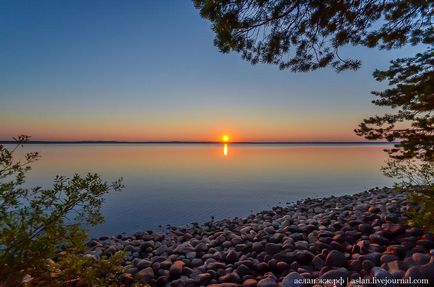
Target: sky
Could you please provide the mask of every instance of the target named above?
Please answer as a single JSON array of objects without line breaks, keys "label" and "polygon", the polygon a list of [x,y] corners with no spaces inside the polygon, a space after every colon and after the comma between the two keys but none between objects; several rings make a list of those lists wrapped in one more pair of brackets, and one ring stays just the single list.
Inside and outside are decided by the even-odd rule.
[{"label": "sky", "polygon": [[373,97],[369,91],[385,88],[385,84],[375,82],[371,75],[374,70],[387,68],[389,61],[397,57],[412,56],[417,50],[413,47],[405,47],[399,50],[385,51],[351,46],[341,51],[342,56],[352,56],[362,60],[362,68],[355,72],[349,71],[338,74],[329,69],[306,73],[294,73],[279,70],[276,66],[262,64],[253,66],[242,60],[238,53],[222,54],[213,45],[214,36],[209,22],[201,18],[191,1],[99,0],[37,0],[0,0],[0,140],[8,140],[19,134],[31,135],[33,140],[108,140],[131,141],[187,140],[199,141],[218,140],[224,134],[229,134],[232,141],[361,141],[352,131],[363,118],[382,112],[371,103]]}]

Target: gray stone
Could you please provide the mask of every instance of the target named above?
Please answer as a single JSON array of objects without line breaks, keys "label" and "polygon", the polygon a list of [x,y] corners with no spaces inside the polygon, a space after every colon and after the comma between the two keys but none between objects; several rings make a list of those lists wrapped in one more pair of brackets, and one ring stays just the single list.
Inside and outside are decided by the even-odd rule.
[{"label": "gray stone", "polygon": [[324,267],[325,263],[324,261],[320,255],[316,255],[312,260],[312,264],[315,270],[320,270]]},{"label": "gray stone", "polygon": [[184,254],[184,255],[190,252],[191,252],[195,251],[195,247],[194,249],[191,245],[192,244],[186,243],[179,245],[174,249],[174,253]]},{"label": "gray stone", "polygon": [[211,262],[209,263],[208,263],[206,267],[208,268],[206,269],[216,270],[220,269],[224,269],[226,267],[224,263],[220,262]]},{"label": "gray stone", "polygon": [[271,278],[265,278],[261,280],[257,283],[257,287],[276,287],[278,286],[275,280]]},{"label": "gray stone", "polygon": [[230,250],[226,255],[226,261],[231,263],[235,262],[238,258],[238,253],[236,251],[232,250]]},{"label": "gray stone", "polygon": [[282,281],[282,287],[302,287],[306,286],[305,284],[301,283],[305,278],[303,276],[296,272],[291,272],[287,276],[286,275]]},{"label": "gray stone", "polygon": [[[387,271],[382,268],[378,267],[373,267],[371,271],[371,276],[377,279],[393,279],[393,276]],[[381,284],[375,284],[371,286],[382,287],[385,285],[380,283]],[[396,287],[396,285],[391,283],[387,284],[388,287]]]},{"label": "gray stone", "polygon": [[143,259],[141,260],[136,263],[136,267],[141,270],[142,269],[149,267],[152,265],[152,262],[148,260]]},{"label": "gray stone", "polygon": [[319,277],[321,279],[332,279],[339,280],[339,282],[336,282],[336,287],[341,287],[346,286],[346,279],[350,277],[350,273],[344,268],[338,268],[340,269],[331,270],[326,272]]},{"label": "gray stone", "polygon": [[210,273],[202,273],[198,275],[197,275],[195,279],[196,282],[200,285],[205,285],[211,282],[212,277]]},{"label": "gray stone", "polygon": [[332,250],[327,256],[326,259],[325,264],[330,267],[339,267],[344,266],[346,260],[344,254],[341,252],[336,250]]},{"label": "gray stone", "polygon": [[141,270],[135,274],[135,280],[139,281],[140,282],[147,282],[154,278],[154,274],[155,275],[153,270],[151,267],[147,267],[147,268]]},{"label": "gray stone", "polygon": [[282,249],[282,244],[272,243],[267,243],[265,246],[265,251],[270,254],[274,254],[280,252]]}]

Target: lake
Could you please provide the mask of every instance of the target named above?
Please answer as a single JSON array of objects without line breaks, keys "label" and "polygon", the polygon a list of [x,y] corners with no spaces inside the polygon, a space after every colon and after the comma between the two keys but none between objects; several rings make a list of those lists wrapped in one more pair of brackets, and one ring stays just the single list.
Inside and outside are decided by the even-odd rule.
[{"label": "lake", "polygon": [[357,193],[378,186],[391,185],[391,180],[383,176],[379,170],[387,156],[383,149],[388,146],[381,144],[231,144],[227,145],[219,144],[31,144],[24,147],[24,151],[40,151],[42,158],[34,166],[28,177],[28,184],[49,187],[56,174],[70,176],[76,173],[97,172],[107,181],[123,176],[125,188],[122,192],[108,195],[103,208],[105,223],[90,230],[92,236],[118,234],[122,232],[132,233],[137,231],[156,230],[167,224],[178,225],[208,221],[213,216],[217,219],[228,217],[244,216],[279,205],[283,205],[308,197],[319,197]]}]

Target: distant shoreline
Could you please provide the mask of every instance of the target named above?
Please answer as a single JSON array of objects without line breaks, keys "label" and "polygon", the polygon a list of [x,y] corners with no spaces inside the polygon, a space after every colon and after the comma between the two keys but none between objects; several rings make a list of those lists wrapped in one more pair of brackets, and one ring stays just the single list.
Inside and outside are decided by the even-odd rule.
[{"label": "distant shoreline", "polygon": [[[24,144],[224,144],[224,142],[216,141],[29,141]],[[240,141],[236,142],[229,142],[226,144],[254,144],[263,145],[268,144],[283,145],[297,145],[304,144],[327,145],[350,145],[354,144],[363,145],[388,145],[397,144],[400,142],[368,142],[346,141]],[[10,141],[0,141],[0,144],[14,144],[17,142],[8,140]]]}]

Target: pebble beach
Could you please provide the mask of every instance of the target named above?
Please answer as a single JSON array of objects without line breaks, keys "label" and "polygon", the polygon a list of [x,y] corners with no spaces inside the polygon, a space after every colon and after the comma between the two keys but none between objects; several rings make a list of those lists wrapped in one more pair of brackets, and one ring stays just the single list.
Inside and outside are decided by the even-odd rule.
[{"label": "pebble beach", "polygon": [[342,286],[434,286],[434,243],[432,235],[425,233],[419,228],[406,225],[406,215],[411,205],[406,195],[389,188],[375,188],[358,194],[316,199],[306,199],[284,207],[277,207],[242,218],[234,218],[208,222],[201,224],[195,223],[182,227],[170,226],[166,231],[140,232],[130,235],[104,236],[88,241],[89,250],[86,255],[97,260],[102,255],[109,256],[123,250],[126,255],[122,263],[122,272],[117,279],[124,287],[142,283],[151,286],[201,286],[224,287],[241,286],[245,287]]}]

